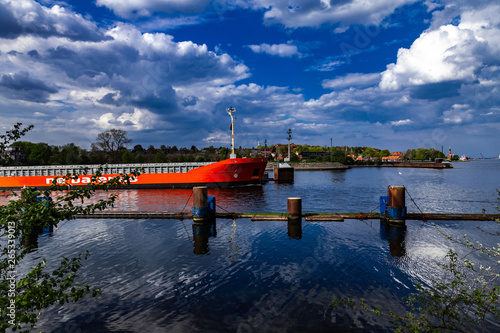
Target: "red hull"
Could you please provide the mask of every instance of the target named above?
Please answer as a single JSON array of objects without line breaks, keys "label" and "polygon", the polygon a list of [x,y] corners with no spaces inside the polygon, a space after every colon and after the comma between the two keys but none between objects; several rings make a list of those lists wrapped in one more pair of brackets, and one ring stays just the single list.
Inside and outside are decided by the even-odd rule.
[{"label": "red hull", "polygon": [[[195,186],[222,187],[230,187],[261,184],[267,163],[267,159],[263,158],[234,158],[198,167],[183,173],[179,172],[175,173],[143,173],[131,182],[127,187],[136,188],[189,188]],[[0,189],[12,189],[25,187],[49,187],[56,176],[0,176]],[[86,175],[82,175],[68,183],[73,186],[84,186],[90,182],[90,176]],[[118,176],[118,174],[104,174],[101,180],[106,180],[113,177]]]}]

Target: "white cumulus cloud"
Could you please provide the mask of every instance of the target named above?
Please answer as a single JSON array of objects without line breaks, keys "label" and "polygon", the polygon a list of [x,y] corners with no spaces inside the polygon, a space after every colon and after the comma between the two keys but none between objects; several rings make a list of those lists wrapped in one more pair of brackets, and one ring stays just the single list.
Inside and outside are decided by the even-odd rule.
[{"label": "white cumulus cloud", "polygon": [[399,126],[408,125],[413,123],[413,121],[409,119],[405,119],[405,120],[392,121],[391,124],[393,126]]},{"label": "white cumulus cloud", "polygon": [[472,11],[463,13],[458,26],[450,24],[443,25],[433,30],[424,32],[412,45],[409,49],[402,48],[398,52],[397,63],[388,65],[387,70],[383,72],[380,87],[385,90],[396,90],[406,86],[414,86],[449,81],[458,81],[471,82],[482,78],[477,76],[484,66],[500,59],[500,30],[498,24],[500,9],[500,5],[492,5],[479,11]]},{"label": "white cumulus cloud", "polygon": [[266,43],[263,43],[259,45],[247,45],[251,50],[256,53],[264,53],[277,56],[284,57],[289,57],[296,56],[301,57],[302,55],[298,50],[297,46],[290,44],[275,44],[271,45]]},{"label": "white cumulus cloud", "polygon": [[474,110],[470,109],[469,105],[464,105],[454,104],[450,110],[443,112],[443,117],[444,123],[455,124],[459,124],[473,120],[473,116]]}]

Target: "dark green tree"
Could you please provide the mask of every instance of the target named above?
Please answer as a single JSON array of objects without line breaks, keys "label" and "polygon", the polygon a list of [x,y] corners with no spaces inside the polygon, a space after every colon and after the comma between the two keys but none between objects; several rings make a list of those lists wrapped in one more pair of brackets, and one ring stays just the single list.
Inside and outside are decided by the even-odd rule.
[{"label": "dark green tree", "polygon": [[167,157],[165,153],[161,150],[155,154],[154,161],[156,163],[166,163],[167,161]]},{"label": "dark green tree", "polygon": [[138,144],[139,145],[135,145],[132,151],[132,152],[134,155],[143,154],[146,152],[144,148],[143,149],[142,145]]},{"label": "dark green tree", "polygon": [[141,155],[137,155],[135,158],[135,163],[144,163],[146,162],[146,158],[144,154],[139,154]]},{"label": "dark green tree", "polygon": [[204,157],[200,155],[198,155],[197,157],[196,155],[195,162],[204,162],[206,161]]},{"label": "dark green tree", "polygon": [[28,156],[28,160],[29,164],[36,165],[46,165],[50,164],[50,162],[52,154],[52,148],[46,143],[35,143],[31,148],[30,153]]},{"label": "dark green tree", "polygon": [[390,156],[390,151],[388,149],[384,149],[384,150],[379,151],[377,155],[377,157],[381,158],[384,157]]},{"label": "dark green tree", "polygon": [[419,148],[416,153],[415,159],[418,160],[428,160],[429,158],[429,150],[424,148]]},{"label": "dark green tree", "polygon": [[372,157],[377,157],[378,155],[378,151],[373,148],[369,147],[365,149],[362,154],[365,158],[367,156]]},{"label": "dark green tree", "polygon": [[229,150],[225,147],[220,147],[219,149],[219,153],[222,159],[226,159],[229,155]]},{"label": "dark green tree", "polygon": [[82,149],[74,144],[75,143],[70,143],[65,145],[60,149],[61,153],[61,159],[63,163],[63,164],[67,165],[76,164],[80,164],[82,161],[80,152]]},{"label": "dark green tree", "polygon": [[125,150],[122,155],[122,163],[133,163],[135,160],[133,155],[129,150]]}]

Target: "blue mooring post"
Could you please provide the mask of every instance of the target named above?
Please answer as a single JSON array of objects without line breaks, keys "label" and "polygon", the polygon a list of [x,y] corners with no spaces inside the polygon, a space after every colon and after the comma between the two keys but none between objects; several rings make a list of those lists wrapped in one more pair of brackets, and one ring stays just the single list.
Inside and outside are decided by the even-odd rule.
[{"label": "blue mooring post", "polygon": [[407,211],[405,204],[405,186],[388,186],[388,204],[385,211],[386,213],[386,218],[391,222],[405,222]]},{"label": "blue mooring post", "polygon": [[381,216],[386,216],[387,214],[387,206],[389,201],[389,197],[387,196],[380,196],[380,212]]},{"label": "blue mooring post", "polygon": [[209,219],[214,220],[215,220],[216,214],[216,197],[214,196],[209,196],[207,197],[208,211]]},{"label": "blue mooring post", "polygon": [[207,187],[204,186],[200,187],[193,187],[193,206],[192,210],[193,218],[194,222],[199,222],[214,221],[216,216],[216,197],[207,195]]}]

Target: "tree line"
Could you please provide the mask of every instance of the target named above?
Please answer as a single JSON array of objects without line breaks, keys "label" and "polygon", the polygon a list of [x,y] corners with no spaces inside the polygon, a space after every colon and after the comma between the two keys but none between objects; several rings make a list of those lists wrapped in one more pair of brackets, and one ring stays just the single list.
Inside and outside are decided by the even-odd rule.
[{"label": "tree line", "polygon": [[[74,165],[97,164],[140,163],[199,162],[214,162],[229,158],[230,149],[226,147],[211,147],[199,149],[193,145],[189,148],[183,147],[161,145],[158,149],[151,144],[146,148],[139,144],[134,145],[131,150],[126,147],[133,142],[127,136],[126,130],[112,129],[99,134],[89,150],[80,147],[72,143],[60,146],[43,143],[34,143],[26,141],[17,141],[11,144],[11,147],[19,147],[20,154],[17,158],[3,159],[2,165]],[[380,149],[369,147],[336,147],[301,145],[292,144],[291,157],[291,162],[338,162],[344,164],[367,163],[367,161],[358,161],[352,157],[362,156],[368,158],[368,163],[377,163],[377,158],[380,159],[392,153],[387,149]],[[273,154],[278,161],[282,157],[286,157],[288,153],[288,145],[273,145],[266,147],[260,145],[255,148],[240,148],[235,149],[236,157],[267,156]],[[403,160],[432,160],[446,157],[441,151],[431,148],[420,148],[416,149],[408,149],[403,156]],[[262,153],[265,149],[269,153]],[[458,155],[453,157],[458,160]]]},{"label": "tree line", "polygon": [[[159,149],[151,145],[146,149],[138,143],[131,149],[127,149],[127,145],[133,141],[127,137],[127,132],[119,129],[112,129],[99,134],[89,150],[80,147],[72,143],[60,146],[43,143],[34,143],[26,141],[17,141],[11,144],[10,147],[19,147],[20,157],[2,160],[4,165],[77,165],[84,164],[149,163],[184,162],[194,162],[217,161],[229,157],[229,149],[225,147],[216,148],[212,146],[201,150],[192,145],[191,148],[161,145]],[[246,152],[240,147],[237,153],[241,156]]]}]

